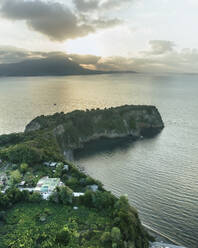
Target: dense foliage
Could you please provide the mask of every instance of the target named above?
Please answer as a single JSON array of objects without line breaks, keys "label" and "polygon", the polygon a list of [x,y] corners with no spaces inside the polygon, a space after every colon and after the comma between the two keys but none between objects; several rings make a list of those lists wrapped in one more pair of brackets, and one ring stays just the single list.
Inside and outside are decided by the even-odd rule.
[{"label": "dense foliage", "polygon": [[[47,129],[56,127],[64,122],[72,121],[74,125],[75,125],[85,129],[87,126],[91,126],[90,121],[94,121],[95,119],[99,118],[102,126],[106,124],[107,126],[111,126],[111,122],[112,123],[117,119],[127,119],[131,117],[131,112],[143,111],[144,113],[141,118],[144,119],[146,115],[146,114],[151,115],[155,112],[159,114],[158,110],[153,106],[139,105],[125,105],[120,107],[100,109],[99,108],[90,110],[87,109],[86,111],[80,110],[76,110],[70,113],[64,114],[63,112],[59,113],[55,113],[54,115],[44,116],[44,115],[37,117],[31,122],[27,125],[26,130],[27,131],[31,128],[32,124],[37,123],[39,124],[39,129]],[[87,125],[82,125],[82,123]],[[160,115],[159,118],[161,119]]]},{"label": "dense foliage", "polygon": [[[14,180],[13,184],[16,185],[23,176],[29,185],[35,185],[35,180],[47,174],[53,176],[53,173],[61,178],[61,180],[68,186],[62,187],[58,187],[55,192],[51,195],[49,201],[44,201],[39,193],[33,193],[25,190],[21,191],[15,187],[11,187],[4,193],[0,193],[0,247],[5,248],[25,247],[30,248],[36,248],[53,247],[57,248],[70,247],[123,248],[128,247],[143,248],[147,248],[149,237],[142,227],[138,217],[137,211],[131,207],[125,197],[118,199],[109,192],[105,191],[102,187],[101,183],[84,174],[71,164],[69,166],[69,171],[63,169],[63,163],[59,163],[54,173],[51,168],[42,166],[35,168],[24,163],[13,169],[10,173]],[[78,191],[85,192],[85,194],[77,198],[73,196],[72,191]],[[98,186],[98,191],[94,192],[87,187],[94,184]]]},{"label": "dense foliage", "polygon": [[[67,114],[61,113],[46,117],[42,116],[37,118],[28,126],[25,133],[5,135],[0,136],[0,175],[7,181],[1,181],[1,185],[6,191],[0,192],[0,248],[61,248],[65,247],[72,248],[148,248],[150,238],[143,228],[141,224],[136,210],[130,206],[126,197],[117,198],[110,193],[104,190],[101,183],[79,171],[74,165],[64,160],[64,153],[65,149],[81,147],[82,140],[93,134],[109,132],[113,134],[127,132],[135,128],[147,118],[146,116],[156,111],[156,108],[151,106],[122,106],[124,107],[113,108],[102,110],[98,109],[89,111],[77,111]],[[33,193],[23,189],[19,190],[20,184],[24,187],[35,187],[39,179],[46,176],[54,178],[59,178],[63,182],[65,186],[57,187],[50,197],[48,201],[44,201],[39,193]],[[57,162],[56,167],[52,168],[45,164],[53,161]],[[140,109],[145,112],[145,116],[136,114],[134,118],[134,113]],[[85,194],[78,197],[74,197],[73,192],[80,192]],[[29,130],[35,122],[38,130]],[[97,190],[92,190],[91,186],[97,186]]]},{"label": "dense foliage", "polygon": [[74,247],[107,248],[112,247],[123,248],[127,247],[148,248],[148,236],[141,226],[137,214],[136,210],[130,207],[125,197],[117,199],[109,193],[94,193],[87,192],[79,201],[77,210],[73,209],[72,202],[66,200],[69,192],[58,191],[60,202],[48,201],[43,201],[39,194],[26,191],[21,192],[14,188],[7,191],[7,193],[0,195],[0,224],[0,247],[5,248],[16,248],[20,247],[31,248],[46,248],[55,247],[53,248]]},{"label": "dense foliage", "polygon": [[6,222],[4,226],[0,228],[0,247],[5,248],[3,247],[17,248],[21,247],[30,248],[38,247],[43,248],[48,248],[52,247],[56,248],[71,247],[79,248],[77,247],[92,247],[94,248],[105,247],[100,240],[102,233],[106,230],[111,231],[111,220],[107,213],[103,212],[98,212],[93,209],[89,209],[82,206],[76,211],[70,206],[63,205],[47,202],[43,202],[39,204],[31,203],[33,204],[26,203],[18,204],[6,213]]},{"label": "dense foliage", "polygon": [[56,161],[63,160],[63,156],[55,138],[53,135],[47,132],[37,131],[39,132],[33,132],[29,134],[16,134],[4,135],[0,136],[0,158],[4,160],[9,161],[13,163],[27,163],[31,165],[37,164],[46,161]]}]

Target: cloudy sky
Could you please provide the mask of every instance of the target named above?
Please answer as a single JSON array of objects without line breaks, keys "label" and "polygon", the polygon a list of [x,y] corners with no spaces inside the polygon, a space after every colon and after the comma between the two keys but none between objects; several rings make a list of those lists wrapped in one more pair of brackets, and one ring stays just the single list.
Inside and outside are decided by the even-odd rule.
[{"label": "cloudy sky", "polygon": [[78,63],[88,68],[107,70],[132,70],[150,72],[181,72],[198,73],[198,38],[197,34],[198,12],[198,0],[0,0],[0,63],[5,63],[16,62],[36,57],[43,58],[48,57],[54,54],[68,57]]}]

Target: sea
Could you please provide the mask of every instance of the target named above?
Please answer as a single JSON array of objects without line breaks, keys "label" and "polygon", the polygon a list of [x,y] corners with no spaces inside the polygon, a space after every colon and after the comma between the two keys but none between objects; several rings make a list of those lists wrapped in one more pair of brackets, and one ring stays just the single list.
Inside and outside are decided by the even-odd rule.
[{"label": "sea", "polygon": [[143,139],[133,142],[129,139],[120,141],[119,143],[102,141],[95,144],[87,145],[83,151],[78,153],[74,159],[76,164],[82,168],[91,176],[101,181],[106,189],[113,192],[116,196],[127,195],[130,203],[138,209],[140,218],[144,225],[181,245],[191,248],[198,248],[198,75],[170,75],[166,74],[160,75],[131,73],[119,74],[54,77],[18,77],[0,78],[0,134],[24,131],[24,127],[34,118],[39,115],[47,115],[62,111],[69,112],[78,109],[104,108],[126,104],[155,105],[161,114],[165,125],[164,129],[158,136],[148,139]]}]

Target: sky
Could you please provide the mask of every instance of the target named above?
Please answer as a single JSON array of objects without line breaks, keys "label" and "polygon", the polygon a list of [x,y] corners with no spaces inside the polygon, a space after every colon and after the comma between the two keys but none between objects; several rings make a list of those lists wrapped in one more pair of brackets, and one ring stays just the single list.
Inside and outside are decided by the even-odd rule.
[{"label": "sky", "polygon": [[197,13],[198,9],[198,0],[66,0],[0,0],[0,63],[9,63],[16,62],[37,57],[42,58],[48,57],[54,54],[68,57],[86,68],[104,70],[134,70],[142,72],[171,72],[198,73],[198,40],[197,29],[198,17]]}]

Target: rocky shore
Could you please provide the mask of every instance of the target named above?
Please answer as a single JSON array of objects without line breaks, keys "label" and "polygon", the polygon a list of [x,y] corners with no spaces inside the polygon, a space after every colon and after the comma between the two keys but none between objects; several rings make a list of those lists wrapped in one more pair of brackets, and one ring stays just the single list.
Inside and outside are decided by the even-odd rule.
[{"label": "rocky shore", "polygon": [[36,118],[27,125],[25,129],[25,134],[37,131],[49,132],[54,136],[59,146],[66,158],[72,157],[73,151],[78,149],[82,149],[86,144],[92,141],[96,141],[102,138],[113,139],[131,137],[132,140],[144,137],[150,137],[160,132],[165,127],[159,112],[155,106],[144,106],[126,105],[120,107],[105,109],[96,109],[83,111],[79,110],[67,114],[61,113],[57,113],[51,116],[41,116]]}]

